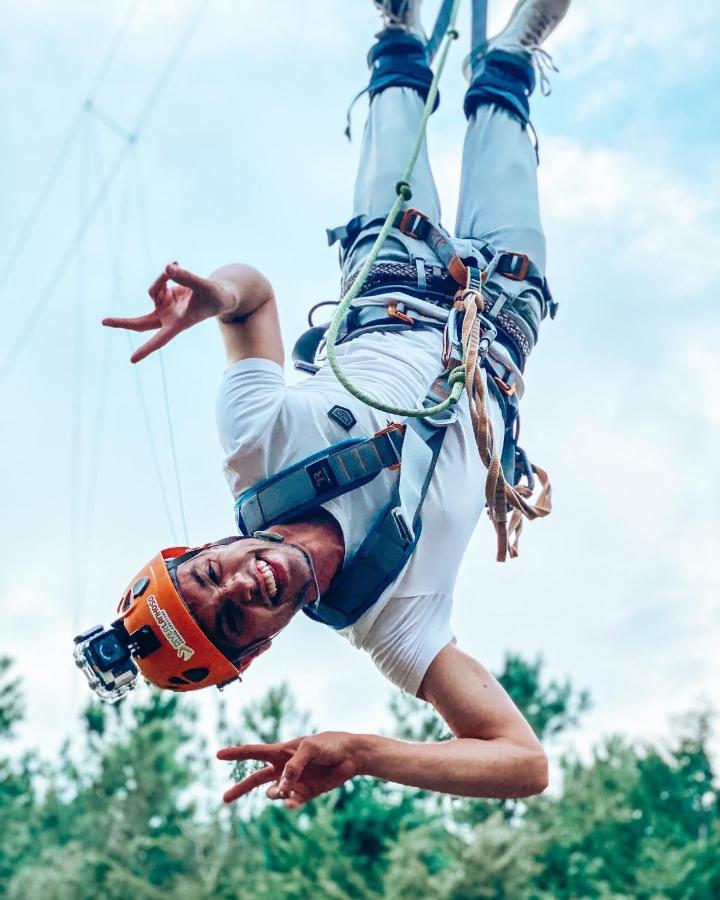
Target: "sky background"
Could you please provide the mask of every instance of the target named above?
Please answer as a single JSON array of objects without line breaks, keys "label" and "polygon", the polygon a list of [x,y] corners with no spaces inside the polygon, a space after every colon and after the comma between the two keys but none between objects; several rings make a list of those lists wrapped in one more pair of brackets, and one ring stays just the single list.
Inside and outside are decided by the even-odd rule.
[{"label": "sky background", "polygon": [[[310,304],[338,295],[336,252],[325,246],[324,229],[347,220],[365,103],[355,106],[353,144],[343,138],[345,107],[367,79],[364,57],[379,22],[370,0],[296,0],[108,3],[4,0],[0,48],[0,301],[3,314],[0,347],[0,569],[4,623],[0,651],[15,658],[29,706],[21,740],[51,753],[70,732],[88,693],[70,658],[73,634],[99,621],[109,624],[120,590],[145,559],[184,536],[158,357],[131,368],[127,337],[99,328],[101,316],[144,313],[149,282],[172,258],[200,273],[230,261],[251,262],[275,284],[288,349],[301,330]],[[572,741],[585,752],[604,734],[619,730],[638,738],[666,735],[671,717],[701,703],[717,703],[720,672],[719,516],[720,458],[720,167],[717,154],[720,113],[720,14],[715,3],[577,1],[547,45],[559,68],[550,98],[533,97],[533,121],[540,137],[540,187],[552,290],[562,306],[555,322],[546,321],[526,373],[522,442],[553,478],[555,510],[550,519],[526,526],[518,561],[495,564],[493,531],[485,519],[478,527],[457,580],[453,625],[463,648],[497,670],[507,650],[543,657],[549,674],[591,690],[595,706]],[[230,708],[260,696],[269,684],[289,679],[318,727],[359,731],[388,728],[387,703],[392,691],[366,657],[332,632],[299,617],[239,685],[224,694]],[[205,323],[170,344],[162,360],[190,543],[233,533],[232,502],[221,472],[213,406],[225,359],[214,323]],[[430,152],[449,228],[454,220],[463,131],[461,58],[468,49],[469,6],[465,4],[430,131]],[[198,8],[203,11],[176,67],[169,72],[132,148],[106,117],[130,133]],[[65,139],[67,148],[30,234],[22,231]],[[110,170],[117,173],[81,241],[73,238]],[[97,71],[129,11],[133,13],[124,38],[95,90]],[[513,3],[491,2],[491,31],[501,28]],[[211,722],[218,695],[210,691],[196,697]],[[101,115],[82,112],[90,90]]]}]

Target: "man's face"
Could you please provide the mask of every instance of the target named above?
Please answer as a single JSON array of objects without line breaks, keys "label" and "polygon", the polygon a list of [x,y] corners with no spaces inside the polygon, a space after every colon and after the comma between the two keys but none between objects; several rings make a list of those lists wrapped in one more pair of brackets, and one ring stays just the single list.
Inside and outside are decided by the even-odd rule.
[{"label": "man's face", "polygon": [[235,657],[240,650],[260,639],[271,637],[284,627],[304,604],[317,600],[316,582],[309,555],[305,550],[292,543],[278,543],[265,539],[247,538],[227,544],[212,545],[178,566],[176,570],[177,582],[182,598],[207,636],[229,658]]}]

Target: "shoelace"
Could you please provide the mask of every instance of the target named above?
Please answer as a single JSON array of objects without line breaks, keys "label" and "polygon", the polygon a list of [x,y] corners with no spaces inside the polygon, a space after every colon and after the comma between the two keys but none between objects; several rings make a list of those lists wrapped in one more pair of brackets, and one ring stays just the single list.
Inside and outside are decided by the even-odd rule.
[{"label": "shoelace", "polygon": [[549,96],[552,90],[551,82],[547,73],[551,71],[557,73],[560,71],[555,64],[551,55],[543,48],[537,45],[533,45],[527,48],[532,56],[534,66],[539,79],[540,89],[543,96]]}]

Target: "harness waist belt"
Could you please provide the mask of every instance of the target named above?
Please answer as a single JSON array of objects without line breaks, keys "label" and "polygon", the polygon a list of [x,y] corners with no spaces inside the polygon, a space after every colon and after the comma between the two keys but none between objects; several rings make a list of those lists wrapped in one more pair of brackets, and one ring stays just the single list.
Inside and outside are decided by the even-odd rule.
[{"label": "harness waist belt", "polygon": [[[434,301],[448,308],[452,305],[452,299],[458,288],[457,283],[445,268],[416,259],[416,264],[393,262],[376,263],[371,269],[362,288],[360,296],[366,296],[395,285],[403,289],[409,286],[422,290],[424,296],[432,296]],[[355,272],[342,282],[341,293],[343,297],[356,281],[359,272]]]},{"label": "harness waist belt", "polygon": [[[450,309],[458,288],[457,284],[447,271],[437,266],[424,265],[424,275],[428,288],[423,289],[419,279],[419,267],[410,264],[393,262],[376,264],[371,269],[360,297],[385,294],[394,290],[403,291],[431,301],[444,308]],[[499,340],[511,350],[520,369],[523,371],[531,349],[530,343],[524,329],[511,312],[502,310],[495,315],[493,320],[497,327]],[[351,333],[356,325],[362,328],[368,328],[370,315],[366,311],[348,329]],[[381,318],[391,324],[398,325],[397,318],[386,316],[379,311],[372,316],[378,323]],[[343,285],[343,295],[350,287],[358,274],[354,273]]]}]

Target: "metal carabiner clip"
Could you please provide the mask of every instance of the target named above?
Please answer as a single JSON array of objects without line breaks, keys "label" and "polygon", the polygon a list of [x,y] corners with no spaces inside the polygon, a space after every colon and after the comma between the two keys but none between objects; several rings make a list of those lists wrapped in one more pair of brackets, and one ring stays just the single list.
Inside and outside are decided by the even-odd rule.
[{"label": "metal carabiner clip", "polygon": [[482,360],[487,354],[492,344],[495,340],[497,336],[497,329],[493,323],[486,317],[482,314],[478,314],[481,330],[477,349],[478,361]]}]

